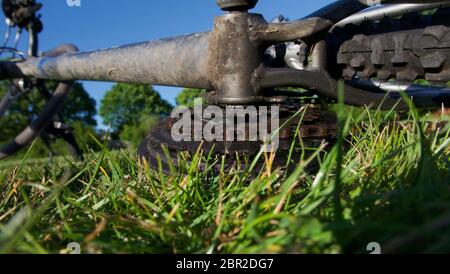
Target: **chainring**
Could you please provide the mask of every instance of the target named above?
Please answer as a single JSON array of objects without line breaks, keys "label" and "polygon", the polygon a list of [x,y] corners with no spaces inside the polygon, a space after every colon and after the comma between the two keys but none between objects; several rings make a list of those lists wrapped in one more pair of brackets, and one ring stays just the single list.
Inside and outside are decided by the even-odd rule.
[{"label": "chainring", "polygon": [[[164,172],[170,172],[170,168],[178,167],[183,163],[189,163],[197,152],[202,151],[203,156],[212,156],[216,161],[212,164],[201,161],[196,168],[203,171],[211,167],[218,172],[222,167],[222,157],[224,161],[224,168],[227,172],[232,168],[243,169],[251,162],[253,157],[259,153],[263,144],[263,141],[225,141],[216,141],[210,142],[205,140],[199,141],[175,141],[172,137],[172,127],[181,118],[168,118],[152,128],[138,148],[138,153],[141,158],[148,162],[152,168],[162,168]],[[335,114],[322,110],[320,106],[315,105],[309,106],[301,110],[302,106],[297,104],[285,104],[280,106],[280,119],[279,146],[272,164],[272,168],[282,168],[286,165],[289,155],[291,160],[300,161],[302,148],[317,148],[323,141],[327,142],[329,147],[334,143],[337,130],[337,120]],[[264,156],[258,166],[264,166]],[[212,121],[204,118],[203,125]],[[246,130],[251,126],[247,120]],[[302,142],[299,142],[301,136]]]}]

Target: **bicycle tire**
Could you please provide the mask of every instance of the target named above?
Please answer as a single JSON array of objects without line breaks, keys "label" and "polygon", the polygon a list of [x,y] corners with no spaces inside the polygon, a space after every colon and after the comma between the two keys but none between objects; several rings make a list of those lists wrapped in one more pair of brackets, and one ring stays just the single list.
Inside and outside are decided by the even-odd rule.
[{"label": "bicycle tire", "polygon": [[450,79],[450,21],[450,8],[443,8],[430,15],[424,15],[420,13],[414,13],[406,14],[399,18],[385,18],[379,21],[365,21],[359,25],[349,24],[344,27],[336,28],[327,39],[329,47],[328,58],[329,70],[333,77],[350,80],[356,77],[367,80],[373,78],[385,81],[393,79],[397,81],[410,83],[420,79],[426,79],[431,85],[444,86]]},{"label": "bicycle tire", "polygon": [[[38,117],[33,121],[20,133],[10,142],[0,148],[0,160],[4,159],[13,155],[36,139],[40,134],[49,124],[55,116],[56,116],[63,105],[66,98],[70,91],[74,81],[59,82],[54,94],[53,93]],[[46,53],[45,56],[56,56],[68,53],[72,53],[78,51],[78,47],[68,44],[67,45],[63,45],[53,50]],[[2,98],[0,107],[7,108],[12,102],[7,98]],[[78,154],[80,151],[78,147],[69,143],[69,149]]]}]

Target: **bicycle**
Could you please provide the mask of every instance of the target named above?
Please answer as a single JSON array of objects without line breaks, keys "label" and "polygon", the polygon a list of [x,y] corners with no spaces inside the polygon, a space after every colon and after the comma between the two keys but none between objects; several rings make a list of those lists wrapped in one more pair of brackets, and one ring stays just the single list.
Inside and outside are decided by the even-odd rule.
[{"label": "bicycle", "polygon": [[[73,45],[59,48],[42,57],[30,57],[25,59],[0,62],[0,79],[47,79],[61,81],[61,90],[53,95],[42,117],[46,122],[64,102],[60,99],[67,93],[70,82],[76,80],[124,82],[198,88],[207,90],[205,97],[208,104],[221,108],[257,105],[280,107],[280,118],[290,117],[306,104],[317,102],[317,98],[326,103],[338,100],[338,83],[343,82],[345,104],[400,111],[408,109],[408,105],[401,96],[402,92],[413,98],[415,106],[421,108],[438,108],[449,105],[450,91],[446,84],[450,79],[450,46],[449,11],[450,1],[352,0],[339,0],[301,19],[286,22],[282,17],[273,22],[267,22],[262,15],[248,12],[257,5],[258,0],[216,0],[217,4],[226,14],[215,18],[214,29],[209,32],[192,34],[97,51],[77,53]],[[179,151],[187,151],[195,153],[200,145],[209,152],[225,155],[240,153],[251,154],[259,151],[261,142],[257,141],[198,140],[174,141],[171,135],[171,128],[178,118],[169,118],[149,133],[139,148],[139,155],[154,162],[162,155],[161,144],[165,145],[174,159]],[[303,138],[322,139],[333,138],[336,134],[336,120],[320,104],[306,113],[300,132]],[[296,127],[291,126],[280,132],[282,150],[288,148],[291,141],[298,133]],[[45,125],[39,122],[34,131],[23,138],[22,143],[29,143]],[[280,87],[297,87],[309,91],[300,93],[280,90]],[[426,79],[427,85],[416,84],[417,79]],[[246,128],[250,128],[253,122],[246,119]],[[210,116],[203,124],[214,120]],[[8,154],[1,150],[0,157]]]}]

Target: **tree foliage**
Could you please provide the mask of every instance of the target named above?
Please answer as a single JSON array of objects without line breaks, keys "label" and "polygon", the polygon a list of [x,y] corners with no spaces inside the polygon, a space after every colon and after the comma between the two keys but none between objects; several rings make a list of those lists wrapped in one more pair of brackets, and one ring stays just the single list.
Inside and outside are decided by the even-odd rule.
[{"label": "tree foliage", "polygon": [[100,114],[103,118],[106,124],[111,125],[113,131],[118,135],[128,141],[136,140],[138,135],[140,140],[144,136],[143,129],[148,130],[148,126],[152,126],[149,122],[159,117],[168,115],[173,107],[166,101],[155,91],[151,85],[131,84],[118,83],[107,93],[101,103]]},{"label": "tree foliage", "polygon": [[144,136],[148,133],[150,129],[156,125],[160,120],[160,116],[144,116],[140,118],[140,123],[136,124],[125,125],[119,135],[119,139],[122,140],[127,141],[131,144],[135,146],[139,144],[143,140]]},{"label": "tree foliage", "polygon": [[194,100],[201,97],[205,90],[199,89],[186,88],[182,90],[182,92],[177,96],[176,101],[177,105],[180,106],[193,107],[194,105]]}]

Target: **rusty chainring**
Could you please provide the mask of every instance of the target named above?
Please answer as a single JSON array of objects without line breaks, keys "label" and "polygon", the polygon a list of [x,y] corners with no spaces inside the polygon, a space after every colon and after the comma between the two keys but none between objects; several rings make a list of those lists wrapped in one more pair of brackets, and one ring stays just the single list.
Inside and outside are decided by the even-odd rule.
[{"label": "rusty chainring", "polygon": [[[153,127],[139,147],[138,152],[139,156],[147,161],[151,167],[158,167],[160,163],[165,171],[169,171],[169,165],[178,166],[180,163],[180,153],[186,153],[191,156],[198,152],[199,148],[203,151],[203,155],[212,155],[215,157],[225,156],[225,170],[229,170],[232,167],[244,157],[250,157],[259,153],[263,143],[260,141],[235,141],[231,142],[223,141],[219,141],[209,142],[204,140],[200,141],[183,141],[177,142],[173,140],[171,133],[172,126],[180,119],[168,118],[154,127]],[[298,111],[303,107],[299,104],[282,104],[280,107],[280,137],[279,148],[276,152],[276,156],[274,161],[272,167],[283,167],[286,163],[287,157],[295,140],[296,148],[300,148],[299,136],[301,136],[302,145],[312,148],[317,148],[324,140],[329,144],[333,144],[335,140],[337,129],[337,120],[334,114],[324,110],[319,105],[311,105],[305,108],[304,111]],[[291,159],[295,159],[300,160],[300,153],[295,153],[295,149]],[[215,168],[217,171],[221,166],[221,161],[217,161]],[[198,168],[201,170],[206,169],[206,165],[201,163]],[[211,120],[203,120],[204,125]],[[295,134],[298,128],[300,134]],[[245,126],[248,130],[249,125]]]}]

